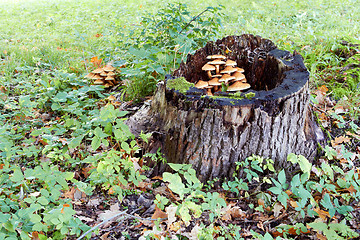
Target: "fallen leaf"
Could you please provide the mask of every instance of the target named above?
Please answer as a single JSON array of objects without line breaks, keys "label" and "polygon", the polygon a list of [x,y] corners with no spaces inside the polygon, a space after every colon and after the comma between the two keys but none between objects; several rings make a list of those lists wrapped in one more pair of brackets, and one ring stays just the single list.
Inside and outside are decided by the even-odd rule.
[{"label": "fallen leaf", "polygon": [[100,237],[101,240],[108,240],[109,239],[108,236],[110,234],[110,230],[109,232],[107,232]]},{"label": "fallen leaf", "polygon": [[[113,217],[121,212],[119,209],[119,205],[116,203],[112,205],[111,205],[109,210],[105,210],[104,212],[99,214],[99,219],[103,221],[104,220],[109,219]],[[116,221],[116,218],[113,218],[113,219],[107,222],[104,226],[104,228],[109,227],[112,222]]]},{"label": "fallen leaf", "polygon": [[39,240],[39,235],[37,231],[33,231],[35,232],[32,232],[32,235],[31,240]]},{"label": "fallen leaf", "polygon": [[274,206],[273,209],[275,218],[276,217],[278,217],[280,215],[281,211],[283,208],[282,204],[281,204],[277,202]]},{"label": "fallen leaf", "polygon": [[298,206],[297,202],[293,200],[290,200],[290,204],[293,208],[297,208]]},{"label": "fallen leaf", "polygon": [[178,207],[174,205],[173,205],[166,207],[165,210],[166,213],[168,218],[167,221],[168,226],[175,222],[176,220],[176,212]]},{"label": "fallen leaf", "polygon": [[341,137],[335,137],[335,139],[331,141],[332,146],[334,146],[338,145],[342,143],[345,143],[350,142],[351,139],[349,137],[343,136],[339,136]]},{"label": "fallen leaf", "polygon": [[351,193],[356,193],[357,191],[352,184],[351,186],[345,189],[346,190],[350,192]]},{"label": "fallen leaf", "polygon": [[315,208],[314,210],[317,214],[318,213],[319,216],[322,220],[326,220],[328,216],[330,219],[330,216],[328,212],[320,209],[321,208]]},{"label": "fallen leaf", "polygon": [[93,63],[94,67],[98,67],[98,69],[101,65],[102,61],[102,59],[97,57],[96,55],[95,57],[91,58],[91,63]]},{"label": "fallen leaf", "polygon": [[159,208],[156,206],[155,209],[155,211],[151,218],[153,219],[166,218],[169,216]]},{"label": "fallen leaf", "polygon": [[319,87],[318,90],[325,94],[328,90],[328,88],[324,85],[323,85]]},{"label": "fallen leaf", "polygon": [[319,233],[316,233],[316,236],[318,240],[327,240],[327,237]]}]

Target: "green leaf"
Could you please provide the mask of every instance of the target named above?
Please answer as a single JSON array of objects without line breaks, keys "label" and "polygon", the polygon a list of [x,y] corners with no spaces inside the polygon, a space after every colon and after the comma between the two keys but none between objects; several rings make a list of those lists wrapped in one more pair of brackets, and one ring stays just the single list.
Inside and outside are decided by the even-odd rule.
[{"label": "green leaf", "polygon": [[164,173],[163,174],[163,181],[171,183],[168,186],[173,192],[178,194],[179,195],[181,199],[183,199],[185,194],[186,194],[186,188],[184,184],[182,182],[181,178],[178,173],[174,174],[173,174],[166,172]]},{"label": "green leaf", "polygon": [[36,223],[41,222],[42,218],[37,214],[31,214],[30,213],[29,218],[32,223]]},{"label": "green leaf", "polygon": [[326,223],[320,222],[315,222],[307,224],[312,228],[316,230],[324,232],[323,231],[327,229],[328,229],[328,227]]},{"label": "green leaf", "polygon": [[94,136],[91,143],[91,146],[94,152],[95,151],[100,147],[102,140],[102,139],[97,136]]},{"label": "green leaf", "polygon": [[279,196],[278,194],[278,199],[282,205],[286,208],[287,206],[287,201],[289,198],[289,197],[285,192],[281,192]]},{"label": "green leaf", "polygon": [[24,176],[22,172],[19,168],[16,168],[14,171],[14,172],[10,178],[10,180],[16,183],[19,183],[24,180]]},{"label": "green leaf", "polygon": [[312,165],[304,156],[300,155],[298,155],[299,164],[301,169],[304,173],[310,173],[312,166]]},{"label": "green leaf", "polygon": [[80,136],[73,138],[68,145],[69,148],[75,148],[79,146],[80,146],[81,143],[83,138],[84,138],[85,135],[80,135]]},{"label": "green leaf", "polygon": [[282,191],[282,189],[276,187],[272,187],[268,189],[270,190],[269,191],[273,192],[274,194],[279,195]]},{"label": "green leaf", "polygon": [[104,138],[108,136],[108,134],[104,133],[102,129],[100,127],[96,127],[94,131],[95,136],[99,136],[98,137],[103,139]]},{"label": "green leaf", "polygon": [[278,180],[283,187],[286,183],[286,177],[284,169],[278,174]]}]

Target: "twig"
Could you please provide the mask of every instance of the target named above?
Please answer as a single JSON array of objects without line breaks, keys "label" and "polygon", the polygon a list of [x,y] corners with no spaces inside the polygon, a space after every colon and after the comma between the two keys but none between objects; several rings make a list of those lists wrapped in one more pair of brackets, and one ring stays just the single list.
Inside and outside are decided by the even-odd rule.
[{"label": "twig", "polygon": [[109,218],[104,220],[100,223],[96,225],[80,236],[77,240],[81,240],[82,239],[88,234],[102,225],[110,221],[115,218],[119,217],[121,215],[126,214],[126,211],[123,211]]},{"label": "twig", "polygon": [[159,218],[155,219],[149,218],[143,218],[139,217],[126,213],[126,211],[123,211],[109,218],[104,220],[100,223],[96,225],[80,236],[77,240],[81,240],[82,239],[88,234],[102,225],[122,215],[124,215],[128,218],[135,218],[144,221],[158,221],[158,220],[162,221],[168,219],[166,218]]},{"label": "twig", "polygon": [[202,12],[189,21],[187,25],[184,27],[182,29],[179,33],[179,34],[183,32],[190,24],[192,22],[195,20],[204,13],[209,10],[208,8],[206,9]]}]

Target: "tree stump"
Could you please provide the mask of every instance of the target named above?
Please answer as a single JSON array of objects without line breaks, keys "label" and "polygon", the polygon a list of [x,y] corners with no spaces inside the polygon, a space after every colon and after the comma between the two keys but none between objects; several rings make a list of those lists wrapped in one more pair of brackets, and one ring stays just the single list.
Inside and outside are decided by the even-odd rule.
[{"label": "tree stump", "polygon": [[[216,93],[217,97],[208,97],[204,89],[191,88],[183,94],[178,91],[166,87],[166,80],[158,84],[157,89],[150,105],[144,107],[128,119],[128,124],[133,134],[138,134],[142,131],[153,133],[153,137],[147,148],[154,153],[160,146],[168,162],[191,164],[197,172],[200,180],[204,181],[215,178],[227,178],[231,179],[236,167],[235,162],[241,161],[254,154],[273,159],[276,169],[293,169],[291,163],[287,161],[287,155],[291,153],[304,155],[309,161],[313,161],[316,155],[319,141],[324,139],[321,131],[313,119],[312,113],[309,107],[309,99],[308,86],[309,74],[300,55],[280,50],[269,40],[248,34],[239,36],[229,36],[215,42],[210,42],[204,47],[198,50],[192,55],[188,55],[186,63],[182,63],[171,77],[183,77],[188,81],[194,83],[201,79],[207,79],[207,72],[200,70],[207,61],[206,56],[220,53],[237,62],[237,66],[243,68],[251,89],[244,93],[254,93],[252,98],[245,98],[241,99],[229,97],[227,93]],[[161,165],[156,169],[161,172],[165,170],[165,165]]]}]

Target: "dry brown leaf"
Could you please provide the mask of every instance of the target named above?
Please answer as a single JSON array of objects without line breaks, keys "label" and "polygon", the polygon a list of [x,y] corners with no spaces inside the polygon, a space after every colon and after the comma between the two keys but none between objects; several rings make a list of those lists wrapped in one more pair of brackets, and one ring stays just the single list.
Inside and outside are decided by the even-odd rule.
[{"label": "dry brown leaf", "polygon": [[258,204],[259,206],[263,206],[265,209],[265,204],[263,199],[258,199]]},{"label": "dry brown leaf", "polygon": [[351,187],[344,189],[351,193],[356,193],[357,191],[354,187],[353,185],[349,186]]},{"label": "dry brown leaf", "polygon": [[178,207],[174,205],[173,205],[166,207],[165,210],[166,213],[168,218],[167,221],[168,226],[169,226],[176,221],[176,212]]},{"label": "dry brown leaf", "polygon": [[328,90],[328,88],[324,85],[323,85],[319,87],[318,90],[323,93],[325,94]]},{"label": "dry brown leaf", "polygon": [[281,204],[277,202],[274,206],[273,208],[274,216],[277,217],[280,215],[281,211],[283,208],[282,204]]},{"label": "dry brown leaf", "polygon": [[331,141],[332,145],[333,146],[340,145],[338,144],[350,142],[351,139],[345,136],[341,136],[339,137],[335,137],[335,139]]},{"label": "dry brown leaf", "polygon": [[319,233],[316,233],[316,236],[318,240],[327,240],[327,237]]},{"label": "dry brown leaf", "polygon": [[[101,221],[112,218],[113,217],[121,212],[119,209],[119,205],[116,203],[112,205],[111,205],[109,210],[105,210],[104,212],[99,214],[99,217]],[[104,226],[104,228],[109,227],[112,222],[116,221],[116,218],[113,219],[107,222]]]},{"label": "dry brown leaf", "polygon": [[166,218],[169,216],[159,208],[156,206],[155,209],[155,211],[151,218],[153,219]]},{"label": "dry brown leaf", "polygon": [[293,208],[297,208],[298,206],[297,202],[293,200],[290,200],[290,204]]},{"label": "dry brown leaf", "polygon": [[31,240],[39,240],[39,236],[37,235],[39,235],[37,231],[33,231],[35,232],[32,232],[32,235]]},{"label": "dry brown leaf", "polygon": [[320,209],[321,208],[315,208],[314,210],[317,214],[318,213],[319,216],[322,220],[326,220],[328,216],[330,219],[330,216],[328,212]]},{"label": "dry brown leaf", "polygon": [[88,222],[92,222],[96,220],[93,219],[88,217],[82,216],[76,216],[79,220],[84,221],[88,223]]},{"label": "dry brown leaf", "polygon": [[234,207],[230,210],[230,211],[232,218],[236,218],[245,219],[246,217],[246,213],[243,211],[242,210],[240,207],[236,206]]},{"label": "dry brown leaf", "polygon": [[181,227],[181,222],[179,221],[177,222],[176,222],[170,225],[169,226],[168,228],[172,231],[177,232]]},{"label": "dry brown leaf", "polygon": [[108,236],[110,234],[110,230],[109,232],[107,232],[100,237],[101,240],[108,240],[109,239]]}]

